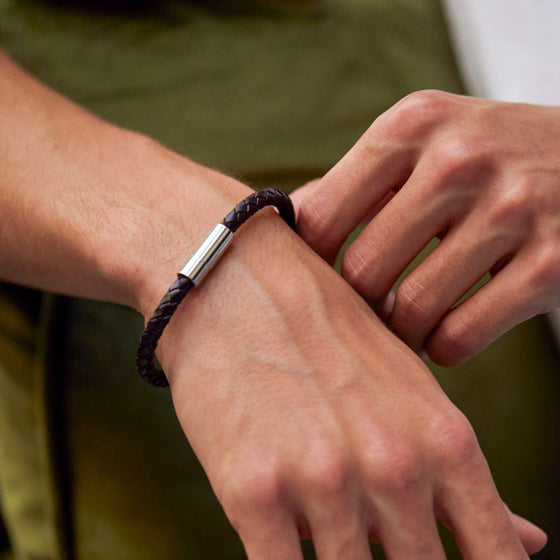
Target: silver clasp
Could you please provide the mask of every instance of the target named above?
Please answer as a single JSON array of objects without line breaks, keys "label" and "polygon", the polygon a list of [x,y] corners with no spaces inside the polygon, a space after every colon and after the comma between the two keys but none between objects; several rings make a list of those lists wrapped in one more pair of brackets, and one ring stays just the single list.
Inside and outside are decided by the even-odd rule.
[{"label": "silver clasp", "polygon": [[225,250],[232,240],[233,234],[226,226],[220,223],[214,227],[200,246],[179,273],[180,274],[189,278],[196,288],[204,278],[217,262]]}]

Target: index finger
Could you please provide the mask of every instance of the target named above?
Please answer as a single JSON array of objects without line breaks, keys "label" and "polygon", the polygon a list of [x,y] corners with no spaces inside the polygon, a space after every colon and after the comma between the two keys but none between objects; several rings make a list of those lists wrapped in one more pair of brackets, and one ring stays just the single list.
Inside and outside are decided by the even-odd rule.
[{"label": "index finger", "polygon": [[299,207],[298,218],[298,231],[308,244],[327,261],[332,262],[349,234],[367,217],[375,215],[375,210],[392,191],[396,190],[405,183],[414,166],[414,149],[408,144],[398,142],[382,134],[377,120],[343,158],[319,181],[309,188]]}]

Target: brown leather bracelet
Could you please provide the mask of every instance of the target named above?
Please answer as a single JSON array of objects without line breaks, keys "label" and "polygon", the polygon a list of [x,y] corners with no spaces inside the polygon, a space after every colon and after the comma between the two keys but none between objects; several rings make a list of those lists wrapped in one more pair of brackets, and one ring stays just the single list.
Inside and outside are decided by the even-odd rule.
[{"label": "brown leather bracelet", "polygon": [[253,215],[266,206],[275,206],[283,219],[295,230],[295,216],[292,202],[286,193],[277,189],[267,188],[249,195],[228,214],[221,223],[216,225],[203,243],[179,273],[177,279],[170,287],[145,326],[137,349],[136,362],[138,373],[146,381],[155,386],[162,387],[168,386],[168,381],[163,372],[155,367],[155,351],[159,340],[172,315],[191,289],[197,286],[215,264],[231,241],[234,233]]}]

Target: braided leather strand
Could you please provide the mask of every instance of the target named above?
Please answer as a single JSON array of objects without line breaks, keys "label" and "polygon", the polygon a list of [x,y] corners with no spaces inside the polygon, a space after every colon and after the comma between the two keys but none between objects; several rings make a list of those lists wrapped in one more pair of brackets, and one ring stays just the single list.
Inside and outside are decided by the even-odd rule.
[{"label": "braided leather strand", "polygon": [[[177,278],[160,302],[145,327],[137,348],[136,363],[139,375],[147,382],[158,387],[167,387],[169,383],[163,372],[155,367],[155,351],[159,340],[165,328],[179,305],[194,286],[193,280],[179,273]],[[224,219],[221,223],[234,233],[251,217],[261,209],[271,205],[276,207],[280,215],[291,228],[295,230],[295,215],[292,203],[288,195],[279,189],[268,188],[251,194],[238,204]]]},{"label": "braided leather strand", "polygon": [[275,206],[278,210],[279,214],[290,227],[295,230],[295,215],[293,205],[288,195],[279,189],[268,188],[251,194],[242,201],[226,216],[222,222],[228,229],[234,233],[251,217],[258,211],[267,206]]},{"label": "braided leather strand", "polygon": [[186,296],[193,286],[192,282],[189,278],[179,275],[160,302],[158,306],[152,315],[144,330],[139,343],[137,351],[136,362],[138,373],[144,380],[157,387],[164,387],[168,386],[168,382],[163,372],[155,367],[154,359],[156,347],[161,336],[176,309]]}]

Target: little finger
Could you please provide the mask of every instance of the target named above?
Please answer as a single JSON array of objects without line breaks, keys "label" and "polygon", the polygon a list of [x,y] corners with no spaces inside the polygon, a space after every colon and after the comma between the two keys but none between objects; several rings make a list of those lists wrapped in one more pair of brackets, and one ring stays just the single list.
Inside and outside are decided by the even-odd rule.
[{"label": "little finger", "polygon": [[[456,302],[474,286],[503,256],[514,249],[511,238],[486,236],[481,232],[473,236],[473,231],[476,231],[476,221],[472,219],[450,231],[428,257],[405,278],[398,288],[390,320],[391,329],[412,348],[418,351],[422,348],[427,337]],[[473,227],[469,222],[475,222]]]},{"label": "little finger", "polygon": [[457,365],[485,348],[492,342],[513,327],[541,312],[536,300],[537,294],[531,287],[527,267],[519,256],[502,269],[473,295],[449,312],[428,339],[425,347],[431,358],[438,363],[445,366]]}]

